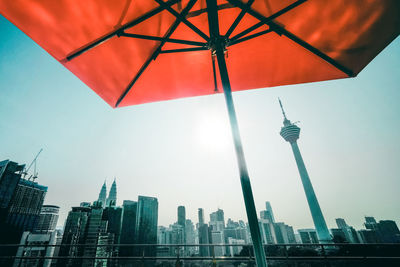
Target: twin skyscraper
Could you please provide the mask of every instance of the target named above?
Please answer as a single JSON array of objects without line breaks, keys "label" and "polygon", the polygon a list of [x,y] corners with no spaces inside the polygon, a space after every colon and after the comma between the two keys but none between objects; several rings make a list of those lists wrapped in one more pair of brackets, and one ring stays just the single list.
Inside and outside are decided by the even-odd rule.
[{"label": "twin skyscraper", "polygon": [[103,208],[107,206],[116,206],[117,196],[116,180],[114,177],[114,180],[110,189],[108,197],[107,198],[106,192],[107,190],[106,185],[106,181],[104,181],[104,183],[99,194],[98,201],[101,205]]}]

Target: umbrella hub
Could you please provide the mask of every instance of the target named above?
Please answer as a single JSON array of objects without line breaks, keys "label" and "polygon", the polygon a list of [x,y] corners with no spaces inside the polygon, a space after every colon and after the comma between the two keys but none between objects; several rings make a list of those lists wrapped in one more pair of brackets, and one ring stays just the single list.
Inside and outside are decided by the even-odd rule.
[{"label": "umbrella hub", "polygon": [[212,52],[213,55],[216,55],[216,51],[219,50],[225,51],[224,52],[224,54],[227,50],[228,40],[225,36],[217,36],[210,38],[210,39],[207,44],[208,49]]}]

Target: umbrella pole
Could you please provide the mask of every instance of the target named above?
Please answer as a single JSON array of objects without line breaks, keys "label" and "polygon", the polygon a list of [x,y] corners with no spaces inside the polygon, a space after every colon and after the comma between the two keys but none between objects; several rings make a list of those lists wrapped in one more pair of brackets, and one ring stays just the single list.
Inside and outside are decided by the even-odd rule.
[{"label": "umbrella pole", "polygon": [[217,45],[215,51],[217,59],[225,98],[229,116],[232,134],[239,168],[241,185],[245,204],[246,211],[250,229],[256,261],[257,267],[265,267],[267,266],[264,248],[263,248],[261,236],[255,207],[254,200],[249,177],[244,155],[242,144],[240,136],[236,114],[234,106],[229,78],[224,55],[224,47],[221,45]]}]

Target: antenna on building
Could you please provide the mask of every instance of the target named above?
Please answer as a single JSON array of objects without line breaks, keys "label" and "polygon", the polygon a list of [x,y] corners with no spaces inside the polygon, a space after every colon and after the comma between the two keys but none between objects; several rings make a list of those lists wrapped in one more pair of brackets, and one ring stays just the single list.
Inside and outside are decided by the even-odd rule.
[{"label": "antenna on building", "polygon": [[33,160],[30,164],[28,168],[23,171],[23,176],[24,180],[29,171],[33,164],[34,168],[34,171],[32,175],[27,179],[30,180],[34,181],[38,177],[37,166],[37,159],[40,154],[43,150],[42,147],[39,152],[37,154]]},{"label": "antenna on building", "polygon": [[285,120],[287,120],[285,112],[282,104],[280,98],[278,98],[279,103],[283,114]]}]

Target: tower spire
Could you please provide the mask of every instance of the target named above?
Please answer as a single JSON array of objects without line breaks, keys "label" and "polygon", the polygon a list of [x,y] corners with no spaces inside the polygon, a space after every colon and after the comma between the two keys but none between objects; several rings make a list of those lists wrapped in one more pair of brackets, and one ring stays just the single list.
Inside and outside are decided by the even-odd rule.
[{"label": "tower spire", "polygon": [[109,206],[116,206],[117,196],[116,179],[114,176],[114,180],[111,186],[107,200],[106,204],[107,208]]},{"label": "tower spire", "polygon": [[284,120],[283,122],[284,126],[288,126],[292,124],[291,123],[290,120],[287,119],[286,114],[285,112],[281,101],[279,97],[278,100],[282,111],[283,117],[284,115]]},{"label": "tower spire", "polygon": [[285,120],[287,120],[287,119],[283,106],[281,101],[279,97],[278,96],[278,100],[283,114]]},{"label": "tower spire", "polygon": [[106,203],[106,181],[104,181],[104,183],[100,191],[98,199],[98,202],[101,202],[101,205],[104,207]]}]

